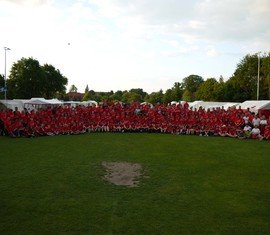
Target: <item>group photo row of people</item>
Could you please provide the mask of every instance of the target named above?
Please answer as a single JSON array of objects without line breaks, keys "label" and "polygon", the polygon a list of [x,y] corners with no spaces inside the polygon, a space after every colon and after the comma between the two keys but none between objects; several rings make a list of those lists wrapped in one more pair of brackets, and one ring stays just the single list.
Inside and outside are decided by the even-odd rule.
[{"label": "group photo row of people", "polygon": [[56,107],[51,106],[29,111],[25,109],[22,111],[8,109],[0,111],[0,134],[12,137],[29,137],[78,134],[96,132],[137,132],[164,133],[186,135],[213,136],[225,136],[244,139],[250,139],[270,140],[270,117],[265,117],[264,115],[252,113],[249,109],[244,109],[233,107],[226,110],[222,107],[210,109],[205,109],[201,108],[195,109],[189,107],[188,103],[173,105],[167,105],[161,104],[153,105],[136,103],[126,104],[118,102],[114,103],[104,103],[98,106],[79,106],[73,107],[69,105],[58,106]]}]

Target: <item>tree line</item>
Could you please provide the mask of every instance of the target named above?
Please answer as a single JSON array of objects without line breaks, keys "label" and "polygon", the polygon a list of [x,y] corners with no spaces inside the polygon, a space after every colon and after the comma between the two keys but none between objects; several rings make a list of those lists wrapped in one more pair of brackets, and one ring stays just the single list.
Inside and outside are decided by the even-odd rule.
[{"label": "tree line", "polygon": [[[152,103],[168,103],[172,101],[177,101],[181,100],[190,101],[198,100],[211,101],[221,101],[242,102],[246,100],[255,100],[257,97],[257,90],[258,68],[260,73],[260,87],[259,99],[270,99],[270,53],[265,53],[258,58],[258,54],[248,54],[237,64],[236,69],[232,76],[226,82],[222,76],[218,78],[207,78],[205,81],[200,75],[190,75],[182,79],[182,82],[175,82],[172,87],[165,91],[161,90],[150,93],[145,92],[142,88],[133,88],[129,90],[123,90],[104,92],[98,92],[90,89],[87,84],[83,95],[74,97],[73,99],[103,101],[121,101],[127,103],[134,101],[142,102],[144,101]],[[63,76],[59,70],[48,64],[40,65],[38,61],[32,58],[24,58],[13,64],[7,83],[8,90],[6,95],[10,99],[28,99],[33,97],[56,98],[67,100],[70,98],[69,93],[77,93],[77,89],[75,85],[71,86],[68,93],[66,93],[67,78]],[[0,88],[4,83],[4,77],[0,75]]]}]

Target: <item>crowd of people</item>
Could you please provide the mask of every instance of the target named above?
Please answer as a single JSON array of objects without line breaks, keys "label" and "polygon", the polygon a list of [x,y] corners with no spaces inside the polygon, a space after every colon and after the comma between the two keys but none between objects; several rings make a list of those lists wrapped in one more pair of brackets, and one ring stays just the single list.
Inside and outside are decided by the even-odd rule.
[{"label": "crowd of people", "polygon": [[212,110],[203,108],[195,109],[190,108],[187,103],[176,105],[166,105],[162,104],[152,105],[142,105],[138,103],[127,104],[117,103],[105,103],[96,107],[87,107],[81,106],[73,107],[69,106],[47,107],[36,111],[34,110],[30,111],[6,110],[0,111],[0,134],[15,137],[28,137],[79,134],[89,132],[141,132],[166,133],[186,135],[213,136],[225,136],[244,139],[246,138],[270,140],[270,117],[267,118],[263,115],[256,115],[248,110],[244,110],[240,108],[231,108],[227,110],[223,108],[216,108]]}]

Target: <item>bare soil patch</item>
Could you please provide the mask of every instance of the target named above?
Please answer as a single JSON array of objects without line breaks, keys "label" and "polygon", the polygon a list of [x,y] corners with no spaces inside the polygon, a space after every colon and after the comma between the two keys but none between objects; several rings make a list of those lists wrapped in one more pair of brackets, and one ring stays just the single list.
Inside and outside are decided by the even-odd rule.
[{"label": "bare soil patch", "polygon": [[139,182],[139,178],[142,176],[142,167],[141,165],[137,163],[119,162],[102,162],[103,167],[105,167],[106,171],[105,179],[110,182],[116,185],[120,185],[130,187],[137,187]]}]

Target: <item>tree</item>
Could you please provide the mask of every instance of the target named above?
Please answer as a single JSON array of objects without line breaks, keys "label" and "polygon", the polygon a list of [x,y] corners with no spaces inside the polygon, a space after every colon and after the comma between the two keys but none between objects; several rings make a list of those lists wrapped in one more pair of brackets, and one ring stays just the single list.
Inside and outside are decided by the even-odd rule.
[{"label": "tree", "polygon": [[0,73],[0,87],[4,87],[5,85],[4,75],[1,75]]},{"label": "tree", "polygon": [[210,78],[208,79],[200,85],[196,93],[196,98],[197,100],[212,101],[216,101],[217,99],[217,86],[215,86],[219,83],[214,78]]},{"label": "tree", "polygon": [[224,83],[224,79],[222,75],[220,75],[219,79],[219,83]]},{"label": "tree", "polygon": [[160,103],[162,103],[163,99],[163,91],[161,90],[157,92],[152,92],[151,94],[147,95],[147,98],[145,98],[145,102],[146,101],[153,104]]},{"label": "tree", "polygon": [[131,91],[127,92],[127,91],[123,93],[122,100],[125,103],[130,103],[135,101],[140,102],[142,101],[141,95],[137,93],[133,92],[129,92]]},{"label": "tree", "polygon": [[89,88],[87,83],[85,90],[84,94],[85,93],[88,93],[89,92]]},{"label": "tree", "polygon": [[85,92],[87,93],[84,93],[84,95],[82,99],[83,101],[87,101],[91,99],[91,96],[89,92]]},{"label": "tree", "polygon": [[60,72],[60,71],[53,66],[48,64],[41,66],[38,60],[31,58],[23,58],[18,61],[12,66],[9,78],[7,81],[8,90],[7,92],[8,98],[27,99],[34,97],[42,97],[46,98],[63,97],[66,90],[65,86],[67,83],[67,79]]},{"label": "tree", "polygon": [[270,99],[270,53],[269,53],[265,55],[261,58],[261,64],[260,85],[260,98],[265,99]]},{"label": "tree", "polygon": [[189,90],[185,90],[183,94],[182,100],[183,98],[183,100],[188,102],[193,101],[193,95]]},{"label": "tree", "polygon": [[172,101],[177,101],[181,100],[183,93],[182,84],[178,82],[175,82],[174,85],[171,90],[172,90]]},{"label": "tree", "polygon": [[[1,75],[0,73],[0,89],[5,87],[5,84],[4,75]],[[4,91],[2,92],[0,92],[0,99],[4,99]]]},{"label": "tree", "polygon": [[142,88],[133,88],[128,92],[130,92],[138,94],[141,98],[140,97],[140,102],[144,100],[144,99],[147,94],[148,93],[144,92]]},{"label": "tree", "polygon": [[111,100],[120,101],[122,100],[123,92],[120,90],[117,91],[113,94],[110,96]]},{"label": "tree", "polygon": [[88,85],[86,85],[86,86],[83,98],[82,99],[83,101],[87,101],[90,100],[91,95],[90,94]]},{"label": "tree", "polygon": [[69,90],[69,92],[73,92],[77,93],[78,90],[76,86],[74,84],[72,85],[71,86]]},{"label": "tree", "polygon": [[190,91],[191,93],[195,93],[199,87],[204,81],[202,77],[197,75],[189,75],[189,76],[183,79],[183,88],[186,90]]},{"label": "tree", "polygon": [[197,75],[189,75],[189,76],[183,79],[182,88],[183,86],[184,91],[183,96],[183,100],[190,101],[194,101],[196,97],[196,93],[199,87],[204,81],[202,77]]},{"label": "tree", "polygon": [[8,98],[13,98],[28,99],[34,97],[43,97],[48,86],[46,84],[46,75],[44,71],[40,65],[38,61],[32,58],[23,58],[16,63],[12,66],[9,78],[7,81],[8,89],[8,93],[7,91]]},{"label": "tree", "polygon": [[163,103],[167,104],[174,100],[172,89],[167,89],[163,97]]},{"label": "tree", "polygon": [[228,87],[232,90],[226,90],[230,93],[226,96],[230,98],[230,101],[241,102],[242,102],[246,100],[252,100],[256,99],[257,87],[257,80],[258,62],[258,58],[257,54],[253,54],[255,55],[246,55],[240,62],[237,66],[237,67],[232,77],[226,82]]},{"label": "tree", "polygon": [[58,95],[61,94],[65,94],[66,90],[66,86],[68,81],[67,78],[62,75],[60,71],[53,66],[48,64],[41,66],[45,73],[45,78],[44,93],[44,97],[47,98],[53,98]]}]

